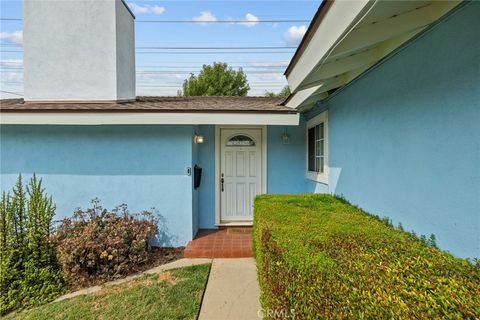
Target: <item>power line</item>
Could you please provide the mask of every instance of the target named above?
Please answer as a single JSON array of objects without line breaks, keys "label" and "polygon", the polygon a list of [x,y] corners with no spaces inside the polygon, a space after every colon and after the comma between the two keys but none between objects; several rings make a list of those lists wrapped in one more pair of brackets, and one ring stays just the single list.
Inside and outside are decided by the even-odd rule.
[{"label": "power line", "polygon": [[[244,20],[206,20],[202,21],[188,20],[135,20],[136,23],[168,23],[173,24],[177,23],[186,24],[220,24],[224,23],[229,24],[251,24],[249,25],[260,23],[306,23],[312,21],[309,19],[269,19],[267,20],[250,21]],[[21,21],[24,19],[18,18],[0,18],[0,21]]]},{"label": "power line", "polygon": [[[202,70],[175,70],[155,71],[151,71],[137,70],[136,73],[139,74],[172,74],[193,73],[198,73]],[[257,70],[253,71],[245,71],[245,73],[250,74],[283,74],[283,70],[275,71],[262,71]]]},{"label": "power line", "polygon": [[[222,62],[226,62],[229,64],[251,64],[255,65],[266,64],[270,65],[273,64],[281,64],[281,66],[285,66],[286,67],[288,65],[289,61],[285,60],[259,60],[261,61],[255,60],[233,60],[229,62],[227,61],[220,61]],[[215,62],[217,61],[210,61],[212,62],[204,61],[162,61],[162,63],[183,64],[201,64],[201,65]],[[158,65],[150,65],[148,66],[136,66],[139,67],[161,67]]]},{"label": "power line", "polygon": [[[248,68],[259,69],[257,68],[263,69],[263,68],[267,69],[276,68],[274,69],[281,68],[285,68],[286,66],[287,65],[273,66],[244,66],[246,65],[233,66],[232,64],[228,64],[230,68],[231,67],[237,67]],[[137,66],[137,68],[191,68],[196,66]],[[202,67],[202,65],[199,65],[199,67]]]},{"label": "power line", "polygon": [[244,53],[253,54],[270,54],[283,53],[281,54],[290,53],[294,53],[294,51],[231,51],[201,52],[179,51],[163,52],[159,52],[151,51],[144,52],[140,51],[135,53],[140,54],[246,54]]},{"label": "power line", "polygon": [[[137,83],[137,86],[150,86],[155,87],[159,86],[161,87],[165,85],[178,86],[178,85],[182,86],[183,84],[183,80],[182,83],[173,83],[169,82],[163,83],[165,82],[159,83]],[[264,82],[266,83],[260,82],[250,82],[247,84],[255,86],[283,86],[287,85],[285,81],[285,83],[281,82],[270,83]]]},{"label": "power line", "polygon": [[[282,63],[286,65],[290,62],[287,60],[239,60],[233,61],[233,60],[229,62],[232,63],[239,63],[258,64],[265,64]],[[205,61],[162,61],[162,63],[183,63],[188,64],[186,63],[193,64],[205,64]]]},{"label": "power line", "polygon": [[[153,66],[149,67],[141,66],[137,66],[137,68],[142,68],[136,71],[171,71],[168,69],[176,68],[183,69],[188,68],[188,70],[181,70],[183,71],[187,71],[191,69],[197,67],[200,71],[202,68],[202,66]],[[284,70],[286,66],[237,66],[229,65],[229,67],[234,68],[242,68],[242,70],[246,72],[257,71],[261,71],[265,68],[265,71],[278,70],[279,72]],[[16,70],[20,71],[24,69],[23,67],[16,67],[4,66],[0,65],[1,70],[11,70],[15,71]],[[164,68],[168,70],[157,70]]]},{"label": "power line", "polygon": [[[145,70],[136,70],[136,74],[144,74],[148,75],[149,74],[153,75],[158,74],[183,74],[198,73],[202,71],[203,70],[157,70],[153,71]],[[249,74],[283,74],[284,70],[273,71],[269,71],[255,70],[251,71],[245,70],[247,71],[243,71],[248,75]],[[14,74],[21,74],[24,72],[19,70],[14,70],[16,71],[10,71],[7,73]]]},{"label": "power line", "polygon": [[[203,70],[199,69],[197,70],[136,70],[136,73],[145,74],[168,74],[173,73],[171,74],[182,73],[197,73]],[[270,70],[242,70],[246,73],[250,73],[254,74],[256,73],[263,74],[267,74],[271,73],[275,74],[279,73],[283,73],[283,70],[276,70],[278,71]],[[8,70],[13,70],[8,72],[10,73],[15,73],[19,74],[23,73],[22,69],[17,68],[19,69],[6,69]]]},{"label": "power line", "polygon": [[[202,52],[180,51],[159,52],[155,51],[136,51],[137,54],[237,54],[248,53],[255,54],[253,53],[263,54],[270,53],[268,54],[275,53],[292,53],[295,51],[214,51]],[[24,51],[22,50],[0,50],[0,52],[7,52],[14,53],[12,52],[21,53]]]},{"label": "power line", "polygon": [[223,24],[221,23],[230,24],[244,24],[253,25],[259,23],[299,23],[310,22],[310,19],[271,19],[269,20],[248,21],[246,20],[205,20],[201,21],[189,20],[135,20],[136,23],[182,23],[205,24]]},{"label": "power line", "polygon": [[[198,47],[192,46],[188,47],[168,46],[136,46],[135,49],[148,50],[146,49],[153,50],[248,50],[252,50],[275,49],[296,49],[296,46],[215,46],[206,46]],[[13,47],[18,48],[23,46],[20,44],[6,43],[0,43],[0,47]]]},{"label": "power line", "polygon": [[[138,85],[135,87],[142,88],[181,88],[184,86],[182,85],[172,85],[170,86],[166,85],[152,86]],[[282,87],[282,88],[286,85],[252,85],[252,87],[257,88],[270,88]]]},{"label": "power line", "polygon": [[0,90],[0,92],[10,94],[19,96],[23,97],[23,94],[18,93],[16,92],[12,92],[8,91]]},{"label": "power line", "polygon": [[[179,86],[183,85],[183,80],[181,83],[175,82],[161,82],[161,84],[151,83],[138,83],[137,81],[137,85],[150,86],[155,86],[172,85],[176,86],[181,85]],[[282,86],[286,85],[286,81],[285,83],[281,82],[249,82],[250,85],[261,86],[271,86],[282,85]],[[22,81],[15,81],[1,80],[0,83],[11,84],[24,84],[24,82]]]},{"label": "power line", "polygon": [[247,46],[233,47],[229,46],[217,47],[179,47],[159,46],[142,46],[138,47],[134,47],[137,49],[156,49],[169,50],[173,49],[186,50],[228,50],[232,49],[237,50],[249,49],[249,50],[272,49],[295,49],[298,47],[294,46]]}]

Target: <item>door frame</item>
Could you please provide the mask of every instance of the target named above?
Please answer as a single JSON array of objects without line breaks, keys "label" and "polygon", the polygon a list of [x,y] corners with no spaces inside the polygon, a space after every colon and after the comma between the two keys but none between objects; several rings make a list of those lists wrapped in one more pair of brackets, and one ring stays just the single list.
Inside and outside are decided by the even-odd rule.
[{"label": "door frame", "polygon": [[239,226],[252,225],[253,222],[239,222],[221,223],[220,190],[220,168],[221,164],[220,143],[220,133],[221,129],[261,129],[262,141],[262,147],[261,149],[262,157],[261,194],[267,194],[267,125],[260,126],[256,125],[216,125],[215,128],[215,226]]}]

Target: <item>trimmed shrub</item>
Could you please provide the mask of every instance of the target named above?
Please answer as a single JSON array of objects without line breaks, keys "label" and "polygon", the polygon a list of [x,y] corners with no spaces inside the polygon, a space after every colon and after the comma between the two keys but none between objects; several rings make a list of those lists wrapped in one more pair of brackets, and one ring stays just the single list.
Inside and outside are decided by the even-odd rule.
[{"label": "trimmed shrub", "polygon": [[52,300],[61,293],[63,286],[63,279],[56,257],[55,248],[49,237],[51,233],[52,219],[55,212],[55,206],[50,198],[45,195],[42,186],[42,180],[33,175],[25,190],[20,175],[11,194],[3,193],[0,205],[0,314],[5,314],[15,309],[43,304]]},{"label": "trimmed shrub", "polygon": [[345,200],[329,195],[264,195],[256,198],[254,206],[254,243],[265,317],[273,318],[316,319],[320,318],[351,319],[437,319],[441,318],[460,319],[480,319],[480,266],[454,257],[427,244],[413,235],[397,229],[349,204]]},{"label": "trimmed shrub", "polygon": [[78,209],[71,218],[64,219],[60,224],[53,238],[57,246],[58,258],[62,266],[65,278],[72,284],[79,286],[85,285],[94,280],[106,280],[118,277],[126,274],[138,265],[147,262],[149,257],[148,252],[151,248],[149,244],[157,232],[157,221],[151,212],[145,211],[139,214],[129,214],[126,205],[122,205],[110,211],[102,208],[98,199],[92,201],[93,207],[84,211]]}]

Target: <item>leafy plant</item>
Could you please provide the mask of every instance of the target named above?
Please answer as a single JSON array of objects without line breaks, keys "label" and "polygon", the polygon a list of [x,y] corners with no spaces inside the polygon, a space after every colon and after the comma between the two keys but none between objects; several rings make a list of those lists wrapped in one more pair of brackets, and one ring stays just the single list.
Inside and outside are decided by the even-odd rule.
[{"label": "leafy plant", "polygon": [[12,191],[12,195],[3,192],[0,207],[0,315],[15,309],[37,305],[53,300],[63,289],[63,280],[60,268],[57,261],[55,247],[49,238],[52,230],[52,220],[55,213],[55,207],[51,198],[46,196],[42,187],[42,180],[33,175],[25,189],[23,185],[21,175],[19,175],[17,182]]},{"label": "leafy plant", "polygon": [[225,63],[213,63],[213,65],[204,65],[198,76],[191,74],[189,78],[184,81],[183,88],[183,96],[246,96],[250,88],[247,79],[246,75],[241,68],[237,71],[234,70]]},{"label": "leafy plant", "polygon": [[297,319],[441,319],[480,319],[480,265],[456,258],[434,247],[435,237],[422,241],[412,234],[394,228],[389,220],[370,215],[351,205],[345,199],[323,194],[319,195],[263,195],[255,198],[254,233],[254,244],[262,296],[263,309],[271,311],[266,316],[274,319],[276,314],[282,314]]},{"label": "leafy plant", "polygon": [[85,211],[78,209],[71,218],[64,219],[59,226],[53,238],[57,245],[58,255],[66,280],[77,285],[86,284],[93,279],[110,279],[125,274],[138,265],[148,261],[148,252],[151,248],[149,243],[157,233],[157,221],[151,212],[144,211],[139,214],[130,214],[125,204],[109,211],[101,207],[99,199],[92,200],[93,207]]}]

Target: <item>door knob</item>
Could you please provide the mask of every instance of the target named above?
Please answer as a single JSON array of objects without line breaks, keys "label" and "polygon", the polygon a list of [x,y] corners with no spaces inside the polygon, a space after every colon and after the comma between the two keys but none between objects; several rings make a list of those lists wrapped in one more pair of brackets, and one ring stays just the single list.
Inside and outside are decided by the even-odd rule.
[{"label": "door knob", "polygon": [[222,172],[220,181],[221,185],[221,192],[224,192],[224,175]]}]

